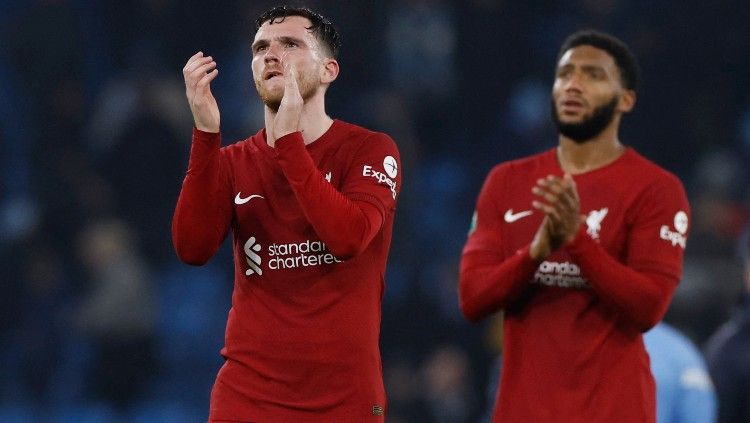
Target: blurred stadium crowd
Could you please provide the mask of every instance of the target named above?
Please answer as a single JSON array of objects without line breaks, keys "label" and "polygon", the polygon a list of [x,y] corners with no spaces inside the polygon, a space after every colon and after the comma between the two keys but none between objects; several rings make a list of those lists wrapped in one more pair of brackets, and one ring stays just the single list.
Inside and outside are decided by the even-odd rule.
[{"label": "blurred stadium crowd", "polygon": [[[0,421],[205,421],[211,384],[221,361],[219,354],[232,286],[231,252],[226,245],[210,264],[199,269],[180,264],[171,248],[170,219],[186,166],[192,120],[185,100],[181,70],[187,58],[200,49],[216,58],[220,74],[213,87],[221,107],[224,144],[247,137],[262,126],[262,108],[252,84],[249,48],[256,16],[278,2],[261,1],[129,0],[1,0],[0,5],[0,275]],[[475,422],[493,405],[485,392],[501,342],[498,321],[471,326],[459,315],[456,294],[457,265],[480,184],[493,164],[555,146],[557,139],[549,118],[549,95],[558,46],[570,32],[586,26],[610,31],[630,44],[641,62],[643,80],[635,112],[625,118],[622,141],[682,177],[694,211],[684,276],[666,319],[701,347],[733,311],[744,287],[736,242],[750,218],[750,5],[743,1],[552,0],[502,1],[393,0],[389,1],[307,1],[302,3],[331,17],[342,33],[341,75],[328,93],[328,114],[391,134],[402,152],[404,176],[388,270],[381,339],[391,422]]]}]

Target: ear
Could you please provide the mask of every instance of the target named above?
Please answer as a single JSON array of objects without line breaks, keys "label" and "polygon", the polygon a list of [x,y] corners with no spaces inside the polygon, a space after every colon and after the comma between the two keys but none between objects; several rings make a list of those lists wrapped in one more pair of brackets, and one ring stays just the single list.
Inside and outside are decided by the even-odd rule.
[{"label": "ear", "polygon": [[321,70],[321,82],[324,84],[329,84],[335,80],[338,76],[339,72],[339,65],[336,59],[328,58],[324,59],[323,66]]},{"label": "ear", "polygon": [[635,91],[631,90],[624,90],[620,97],[617,108],[621,113],[627,113],[631,111],[634,107],[636,102],[636,95]]}]

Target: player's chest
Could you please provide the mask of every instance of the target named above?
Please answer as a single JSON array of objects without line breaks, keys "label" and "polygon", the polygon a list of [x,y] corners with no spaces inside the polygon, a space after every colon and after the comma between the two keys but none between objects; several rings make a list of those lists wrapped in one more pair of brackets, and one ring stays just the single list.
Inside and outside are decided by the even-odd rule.
[{"label": "player's chest", "polygon": [[[235,229],[241,232],[249,231],[253,233],[268,232],[296,232],[307,231],[311,228],[298,195],[289,183],[281,168],[273,157],[257,157],[235,165],[232,191]],[[332,155],[312,155],[314,166],[321,173],[311,177],[318,177],[340,190],[342,182],[343,170]]]}]

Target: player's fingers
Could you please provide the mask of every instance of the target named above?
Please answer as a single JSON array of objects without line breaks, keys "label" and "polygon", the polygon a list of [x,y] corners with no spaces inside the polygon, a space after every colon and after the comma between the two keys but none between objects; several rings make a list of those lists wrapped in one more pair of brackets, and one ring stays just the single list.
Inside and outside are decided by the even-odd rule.
[{"label": "player's fingers", "polygon": [[212,81],[217,77],[218,73],[218,69],[215,68],[204,75],[198,82],[196,87],[199,89],[204,89],[209,86]]},{"label": "player's fingers", "polygon": [[212,61],[204,64],[198,67],[189,74],[188,78],[190,86],[196,86],[199,81],[209,72],[216,68],[217,66],[216,62]]},{"label": "player's fingers", "polygon": [[186,63],[183,69],[183,74],[186,75],[190,73],[197,65],[200,61],[205,59],[207,58],[203,56],[202,52],[200,52],[190,58]]},{"label": "player's fingers", "polygon": [[297,82],[297,72],[295,66],[288,62],[285,66],[285,74],[289,76],[285,80],[285,94],[289,93],[290,94],[298,94],[299,90]]},{"label": "player's fingers", "polygon": [[537,179],[537,184],[541,186],[549,186],[557,182],[558,179],[553,175],[547,175],[546,177],[540,178]]},{"label": "player's fingers", "polygon": [[194,77],[196,71],[207,64],[212,63],[214,59],[210,56],[205,57],[201,57],[186,65],[184,72],[186,78]]},{"label": "player's fingers", "polygon": [[558,194],[558,202],[568,209],[572,210],[577,209],[578,203],[572,192],[568,189],[562,189]]},{"label": "player's fingers", "polygon": [[573,210],[579,208],[579,202],[574,181],[569,176],[559,180],[558,183],[550,185],[549,189],[557,194],[560,202],[570,209]]},{"label": "player's fingers", "polygon": [[542,199],[549,203],[558,203],[558,195],[552,192],[547,190],[546,187],[542,188],[538,186],[532,187],[532,193]]},{"label": "player's fingers", "polygon": [[184,66],[183,71],[184,71],[187,69],[188,65],[198,58],[203,56],[203,52],[201,51],[199,51],[192,56],[186,61],[186,65]]},{"label": "player's fingers", "polygon": [[556,180],[547,180],[544,185],[545,188],[549,191],[554,193],[558,195],[562,194],[565,190],[566,189],[561,182],[562,181]]},{"label": "player's fingers", "polygon": [[539,210],[545,214],[545,215],[550,216],[554,220],[559,221],[559,214],[556,209],[556,208],[550,205],[538,200],[532,201],[532,205],[535,209]]}]

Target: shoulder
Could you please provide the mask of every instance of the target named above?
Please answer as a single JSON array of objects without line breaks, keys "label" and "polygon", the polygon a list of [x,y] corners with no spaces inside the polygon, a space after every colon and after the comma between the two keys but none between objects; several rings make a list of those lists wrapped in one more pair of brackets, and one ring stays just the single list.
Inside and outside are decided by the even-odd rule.
[{"label": "shoulder", "polygon": [[361,126],[350,123],[337,119],[334,123],[339,139],[347,146],[355,150],[366,149],[379,149],[383,148],[397,151],[397,146],[394,140],[388,134],[368,129]]},{"label": "shoulder", "polygon": [[634,199],[632,210],[635,216],[643,214],[643,210],[650,210],[657,214],[664,214],[676,217],[675,213],[686,213],[690,216],[690,206],[684,186],[676,175],[637,153],[632,149],[628,149],[627,154],[616,175],[623,183],[623,189],[630,192]]},{"label": "shoulder", "polygon": [[626,161],[629,173],[637,179],[648,185],[658,184],[658,186],[673,187],[677,187],[682,190],[684,190],[681,180],[674,174],[666,169],[640,154],[632,148],[628,148],[626,152]]},{"label": "shoulder", "polygon": [[539,174],[541,170],[552,171],[550,164],[555,162],[555,149],[550,149],[545,151],[529,156],[500,163],[494,166],[488,174],[488,180],[500,179],[507,177],[520,177],[526,179],[530,175],[534,175]]}]

